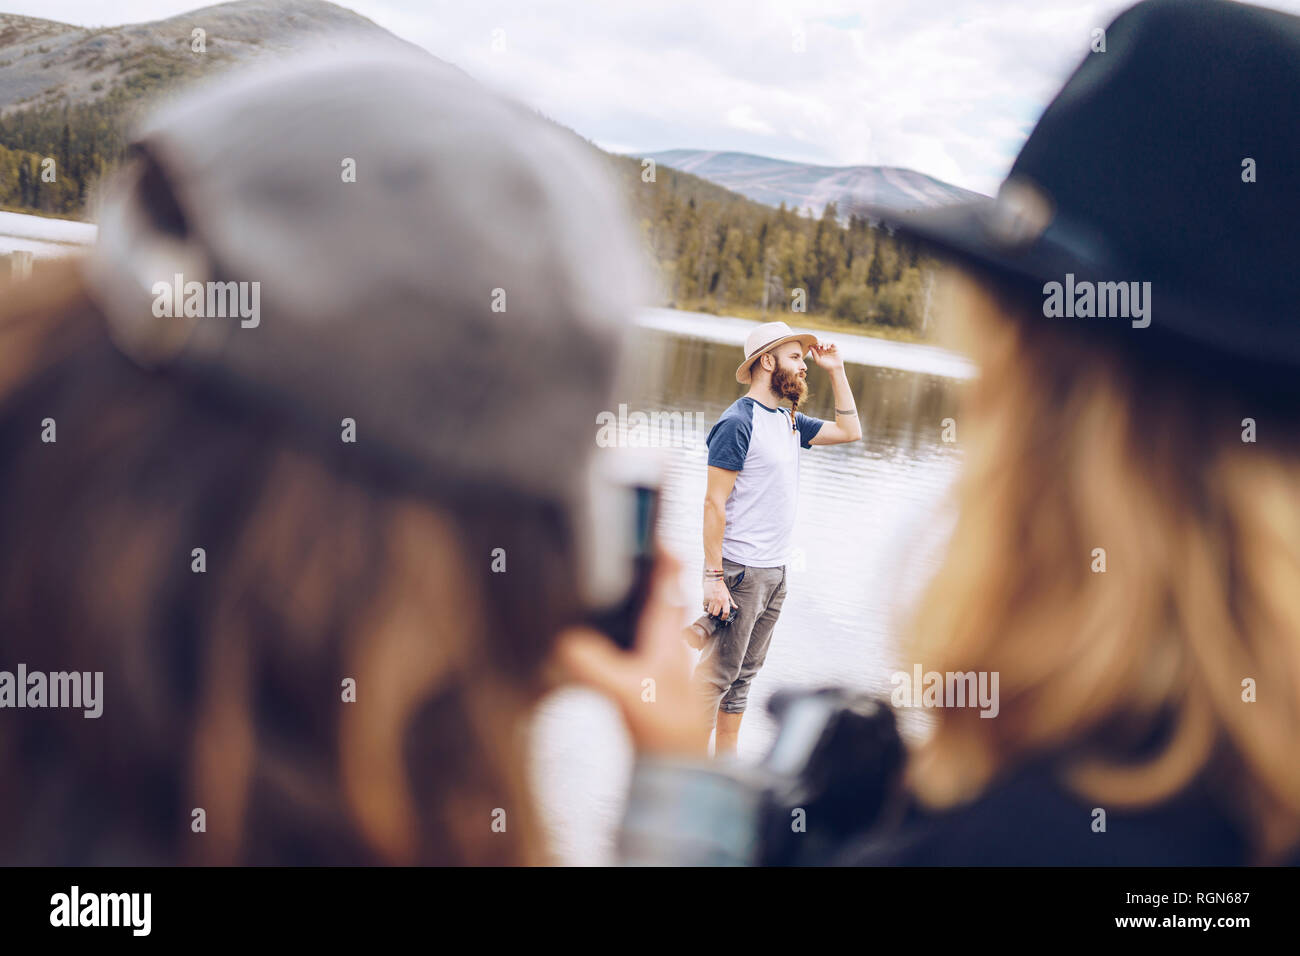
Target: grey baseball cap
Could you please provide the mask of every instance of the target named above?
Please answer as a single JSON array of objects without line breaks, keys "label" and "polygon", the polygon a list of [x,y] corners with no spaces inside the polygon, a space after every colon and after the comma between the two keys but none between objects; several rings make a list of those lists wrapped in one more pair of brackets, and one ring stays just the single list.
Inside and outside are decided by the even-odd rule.
[{"label": "grey baseball cap", "polygon": [[[312,54],[243,75],[230,74],[158,107],[133,136],[130,160],[101,198],[99,240],[85,263],[88,283],[121,350],[141,365],[205,377],[336,441],[344,418],[355,420],[356,452],[376,454],[440,483],[510,490],[558,502],[589,504],[597,413],[609,407],[629,319],[648,286],[621,203],[597,155],[579,137],[480,86],[462,72],[420,52],[358,47]],[[623,575],[606,575],[604,592],[613,595]],[[577,522],[596,529],[602,521],[588,513]],[[586,562],[604,563],[589,547]]]}]

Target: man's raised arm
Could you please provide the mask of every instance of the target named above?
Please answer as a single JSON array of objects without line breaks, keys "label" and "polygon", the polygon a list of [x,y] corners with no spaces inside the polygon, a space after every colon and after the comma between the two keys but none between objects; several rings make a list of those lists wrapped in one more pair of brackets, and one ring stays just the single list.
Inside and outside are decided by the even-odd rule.
[{"label": "man's raised arm", "polygon": [[860,440],[862,436],[861,425],[842,359],[836,346],[830,342],[811,347],[814,362],[830,374],[835,407],[835,420],[822,426],[814,437],[808,442],[812,445],[832,445]]}]

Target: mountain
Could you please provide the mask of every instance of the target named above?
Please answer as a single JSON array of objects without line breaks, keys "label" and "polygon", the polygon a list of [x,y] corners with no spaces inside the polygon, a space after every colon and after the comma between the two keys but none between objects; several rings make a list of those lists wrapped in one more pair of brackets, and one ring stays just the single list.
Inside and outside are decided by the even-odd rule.
[{"label": "mountain", "polygon": [[[324,0],[243,0],[206,7],[159,21],[102,28],[85,28],[43,19],[0,13],[0,117],[18,110],[70,103],[83,105],[120,96],[133,98],[159,85],[224,69],[258,58],[299,49],[308,40],[327,46],[345,36],[408,45],[366,18]],[[194,30],[203,29],[203,52],[193,50]]]},{"label": "mountain", "polygon": [[127,133],[142,110],[190,83],[260,60],[293,54],[307,48],[331,50],[356,42],[419,49],[352,11],[323,0],[242,0],[203,8],[158,21],[99,28],[82,27],[31,17],[0,13],[0,208],[84,217],[97,184],[124,156]]},{"label": "mountain", "polygon": [[797,163],[745,153],[682,149],[645,153],[643,158],[653,159],[656,163],[701,177],[756,201],[772,206],[781,205],[820,216],[828,202],[834,202],[842,218],[869,206],[908,210],[929,207],[983,197],[979,194],[944,182],[916,171],[897,167],[866,166],[836,167]]}]

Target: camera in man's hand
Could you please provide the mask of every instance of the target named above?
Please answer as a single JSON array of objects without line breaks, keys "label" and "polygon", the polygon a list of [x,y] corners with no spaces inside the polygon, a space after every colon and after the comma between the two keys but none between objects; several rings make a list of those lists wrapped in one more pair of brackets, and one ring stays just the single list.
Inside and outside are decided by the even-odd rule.
[{"label": "camera in man's hand", "polygon": [[[730,626],[735,618],[735,610],[734,607],[726,617],[721,616],[721,614],[709,614],[709,619],[712,623],[714,629]],[[708,610],[707,602],[703,609]]]}]

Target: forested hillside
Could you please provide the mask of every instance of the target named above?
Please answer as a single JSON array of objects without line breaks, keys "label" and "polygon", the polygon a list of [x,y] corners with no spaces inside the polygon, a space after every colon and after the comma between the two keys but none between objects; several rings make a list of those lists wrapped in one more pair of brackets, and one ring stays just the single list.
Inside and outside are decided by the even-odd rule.
[{"label": "forested hillside", "polygon": [[804,289],[806,311],[857,324],[879,324],[921,330],[932,266],[914,245],[897,239],[856,216],[841,225],[835,205],[829,203],[820,218],[801,216],[783,206],[775,209],[743,198],[695,177],[660,166],[654,172],[655,182],[643,182],[643,163],[633,159],[615,158],[626,186],[645,242],[659,267],[665,300],[679,307],[723,312],[729,307],[790,311],[796,290]]}]

